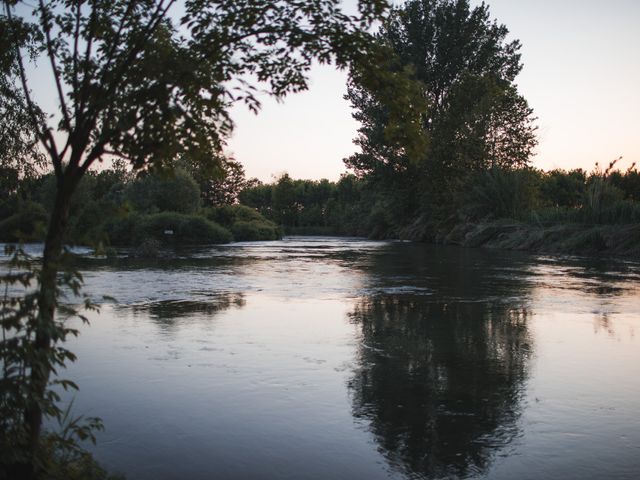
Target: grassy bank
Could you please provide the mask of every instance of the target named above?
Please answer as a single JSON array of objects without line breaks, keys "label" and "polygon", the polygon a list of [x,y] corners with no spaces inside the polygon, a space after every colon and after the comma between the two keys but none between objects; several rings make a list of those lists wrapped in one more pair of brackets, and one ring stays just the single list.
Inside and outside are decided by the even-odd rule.
[{"label": "grassy bank", "polygon": [[447,227],[441,227],[437,230],[428,225],[419,222],[399,232],[398,237],[402,239],[447,245],[453,245],[472,248],[485,248],[515,250],[554,254],[591,255],[640,257],[640,224],[581,224],[577,223],[546,225],[528,223],[502,219],[493,221],[460,223]]}]

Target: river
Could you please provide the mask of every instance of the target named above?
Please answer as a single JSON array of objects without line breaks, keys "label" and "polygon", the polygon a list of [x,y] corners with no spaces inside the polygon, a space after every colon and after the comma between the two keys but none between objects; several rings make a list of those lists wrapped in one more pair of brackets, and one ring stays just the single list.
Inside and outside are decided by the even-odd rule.
[{"label": "river", "polygon": [[64,374],[81,385],[74,402],[75,413],[101,416],[106,427],[93,451],[100,462],[132,479],[433,479],[448,478],[532,479],[637,478],[640,473],[640,326],[640,264],[624,260],[545,256],[511,252],[324,237],[291,237],[277,242],[243,243],[167,252],[158,259],[84,260],[85,292],[100,302],[103,294],[116,298],[117,304],[105,302],[78,339],[68,343],[79,359]]}]

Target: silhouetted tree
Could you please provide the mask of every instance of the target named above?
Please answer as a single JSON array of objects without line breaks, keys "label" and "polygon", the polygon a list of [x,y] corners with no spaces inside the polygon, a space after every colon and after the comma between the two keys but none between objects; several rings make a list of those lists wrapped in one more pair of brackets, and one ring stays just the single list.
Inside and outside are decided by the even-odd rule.
[{"label": "silhouetted tree", "polygon": [[[385,0],[360,0],[356,15],[345,15],[335,0],[286,0],[275,2],[263,0],[186,0],[178,10],[175,0],[98,0],[88,3],[81,0],[39,0],[30,13],[27,5],[17,10],[15,0],[4,0],[0,26],[3,83],[11,84],[17,78],[22,106],[56,176],[56,195],[47,232],[38,285],[37,313],[33,326],[33,352],[39,364],[30,366],[30,395],[24,418],[29,453],[34,456],[39,443],[43,412],[43,401],[53,366],[52,347],[61,338],[52,334],[57,297],[56,279],[62,260],[63,244],[69,221],[69,205],[79,182],[91,166],[109,156],[122,157],[137,169],[158,169],[169,165],[186,153],[204,163],[218,157],[222,143],[233,127],[228,111],[234,102],[243,102],[255,112],[261,107],[256,92],[265,91],[278,98],[307,88],[307,74],[313,62],[333,62],[340,67],[356,64],[364,70],[374,47],[366,30],[387,6]],[[30,86],[32,71],[25,68],[31,51],[42,54],[33,58],[49,65],[53,84],[47,96],[54,92],[59,108],[54,117],[42,116]],[[34,476],[33,470],[24,476]]]},{"label": "silhouetted tree", "polygon": [[137,211],[145,213],[155,213],[163,211],[168,211],[189,214],[194,213],[200,206],[200,190],[195,180],[186,172],[180,169],[175,169],[169,174],[146,174],[131,182],[126,192],[126,196]]},{"label": "silhouetted tree", "polygon": [[203,205],[208,206],[216,206],[229,205],[237,203],[239,194],[245,187],[247,183],[244,168],[241,163],[229,157],[224,156],[220,156],[213,168],[209,168],[201,163],[187,162],[187,169],[199,185]]},{"label": "silhouetted tree", "polygon": [[536,143],[532,112],[526,101],[516,90],[514,79],[521,69],[518,41],[506,42],[507,28],[490,19],[488,6],[484,4],[471,9],[468,0],[411,0],[393,10],[383,22],[377,36],[378,41],[389,47],[397,56],[395,69],[410,68],[414,77],[420,83],[422,95],[429,106],[420,119],[420,125],[429,139],[428,147],[417,153],[410,153],[390,142],[388,132],[389,110],[370,89],[360,83],[356,75],[350,80],[347,97],[355,109],[354,118],[362,124],[355,142],[362,150],[346,159],[346,163],[356,174],[374,179],[392,198],[398,211],[407,214],[425,202],[424,193],[428,194],[427,200],[442,203],[450,200],[450,194],[467,174],[494,166],[513,167],[526,165]]},{"label": "silhouetted tree", "polygon": [[272,193],[272,208],[274,220],[282,225],[293,226],[298,226],[298,216],[301,206],[297,199],[295,182],[289,175],[285,173],[278,179],[273,188]]}]

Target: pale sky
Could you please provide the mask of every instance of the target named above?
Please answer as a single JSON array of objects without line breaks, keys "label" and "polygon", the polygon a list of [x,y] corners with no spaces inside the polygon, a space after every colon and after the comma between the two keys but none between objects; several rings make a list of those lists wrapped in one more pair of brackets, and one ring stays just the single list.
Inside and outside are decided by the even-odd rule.
[{"label": "pale sky", "polygon": [[[521,92],[533,108],[538,119],[539,146],[532,164],[543,169],[581,167],[590,171],[597,162],[604,164],[620,156],[625,157],[619,165],[624,169],[633,162],[640,162],[640,0],[489,0],[491,15],[510,29],[510,37],[521,40],[524,69],[517,80]],[[352,141],[356,134],[357,123],[352,119],[348,103],[344,100],[346,74],[329,67],[318,67],[313,70],[311,90],[288,97],[281,105],[266,97],[261,113],[256,116],[239,106],[232,111],[237,128],[227,148],[245,167],[248,176],[270,181],[272,176],[287,171],[293,178],[328,179],[335,180],[346,171],[342,159],[355,151]]]}]

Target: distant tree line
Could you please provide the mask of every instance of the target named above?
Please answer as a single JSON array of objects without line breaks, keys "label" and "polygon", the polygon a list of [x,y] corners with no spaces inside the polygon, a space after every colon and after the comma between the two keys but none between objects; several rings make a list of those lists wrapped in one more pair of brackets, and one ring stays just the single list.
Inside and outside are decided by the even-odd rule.
[{"label": "distant tree line", "polygon": [[[598,166],[589,173],[581,169],[544,171],[530,167],[513,168],[493,167],[468,177],[460,190],[450,198],[451,222],[484,221],[503,219],[552,224],[557,223],[578,223],[607,224],[640,222],[640,174],[634,164],[624,172],[615,168],[616,160],[603,170]],[[295,180],[286,174],[271,183],[255,183],[239,192],[240,203],[258,211],[265,217],[283,226],[287,233],[362,235],[374,237],[398,237],[406,226],[415,219],[412,213],[395,209],[387,192],[375,189],[370,180],[346,173],[336,183],[325,180]]]},{"label": "distant tree line", "polygon": [[369,215],[369,206],[365,204],[369,196],[365,188],[366,181],[359,179],[353,175],[343,175],[337,183],[326,180],[294,180],[288,174],[284,174],[270,184],[255,181],[241,191],[238,198],[241,204],[255,209],[265,217],[284,227],[287,233],[311,234],[336,234],[369,235],[369,225],[363,221],[363,216]]}]

